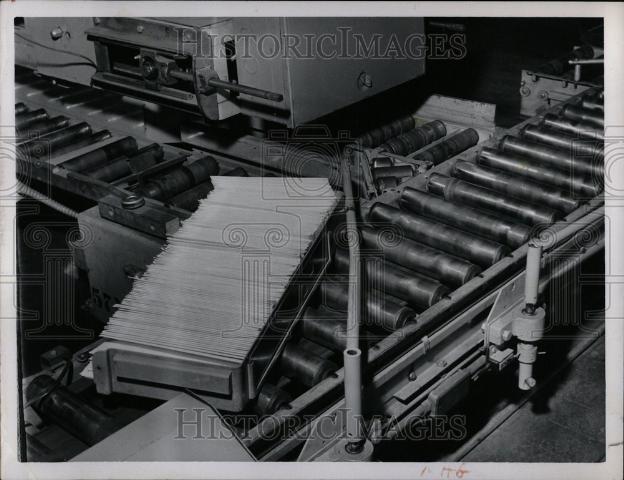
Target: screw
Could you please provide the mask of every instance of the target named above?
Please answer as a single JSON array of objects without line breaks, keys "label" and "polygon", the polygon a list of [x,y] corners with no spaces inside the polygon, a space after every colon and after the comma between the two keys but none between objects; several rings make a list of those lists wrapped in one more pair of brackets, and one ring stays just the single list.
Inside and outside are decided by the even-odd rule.
[{"label": "screw", "polygon": [[489,347],[489,351],[490,355],[491,355],[495,354],[498,350],[496,346],[492,345]]},{"label": "screw", "polygon": [[53,40],[59,40],[63,35],[63,29],[59,26],[50,31],[50,35]]},{"label": "screw", "polygon": [[93,21],[95,25],[99,25],[100,23],[100,19],[99,17],[95,17],[94,16]]},{"label": "screw", "polygon": [[416,380],[417,376],[415,373],[416,372],[411,371],[408,375],[408,379],[409,381],[413,381]]},{"label": "screw", "polygon": [[144,31],[144,27],[141,25],[137,25],[136,30],[138,33],[142,33]]}]

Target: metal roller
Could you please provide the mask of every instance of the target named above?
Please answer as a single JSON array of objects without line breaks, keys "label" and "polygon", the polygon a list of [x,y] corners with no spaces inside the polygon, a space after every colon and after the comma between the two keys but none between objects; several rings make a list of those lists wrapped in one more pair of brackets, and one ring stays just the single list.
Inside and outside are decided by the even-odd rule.
[{"label": "metal roller", "polygon": [[576,135],[583,138],[604,140],[604,132],[591,123],[583,122],[576,122],[563,118],[561,118],[553,114],[546,114],[542,121],[542,125],[554,129],[564,131],[570,134]]},{"label": "metal roller", "polygon": [[365,147],[370,148],[377,147],[389,139],[411,130],[415,127],[415,119],[411,114],[376,128],[362,135],[356,139],[356,142]]},{"label": "metal roller", "polygon": [[22,114],[28,111],[28,108],[24,103],[20,102],[15,104],[15,114],[18,115]]},{"label": "metal roller", "polygon": [[459,204],[463,204],[496,212],[518,219],[523,223],[534,225],[554,223],[561,215],[556,211],[546,207],[542,207],[510,197],[502,195],[492,190],[476,186],[464,181],[438,174],[431,174],[427,184],[427,189],[432,193],[443,196],[446,200]]},{"label": "metal roller", "polygon": [[388,157],[376,157],[371,160],[372,167],[375,168],[387,167],[391,167],[395,164],[394,163],[392,159]]},{"label": "metal roller", "polygon": [[346,315],[341,315],[334,311],[329,311],[323,307],[317,308],[308,307],[304,313],[302,320],[302,332],[304,337],[337,352],[342,352],[346,347]]},{"label": "metal roller", "polygon": [[477,162],[481,165],[497,169],[538,182],[561,188],[564,192],[568,192],[572,195],[576,196],[593,197],[599,193],[601,188],[597,183],[593,183],[588,179],[570,172],[566,173],[560,170],[548,168],[537,164],[529,160],[515,156],[502,153],[492,148],[483,148],[480,153]]},{"label": "metal roller", "polygon": [[598,141],[592,142],[585,139],[580,139],[555,131],[538,127],[534,125],[526,125],[521,131],[521,136],[529,140],[550,145],[566,150],[574,155],[587,156],[591,158],[604,159],[604,143]]},{"label": "metal roller", "polygon": [[454,164],[453,172],[454,176],[467,181],[532,203],[543,204],[566,213],[575,210],[579,205],[579,201],[562,191],[522,179],[506,173],[481,167],[471,162],[459,161]]},{"label": "metal roller", "polygon": [[479,136],[476,130],[469,128],[453,135],[448,138],[443,140],[425,151],[413,157],[416,160],[430,162],[437,165],[477,144],[479,140]]},{"label": "metal roller", "polygon": [[128,175],[132,172],[129,164],[127,158],[123,158],[97,169],[85,172],[85,174],[96,179],[107,182],[113,181]]},{"label": "metal roller", "polygon": [[140,170],[136,167],[143,167],[147,168],[155,164],[163,158],[164,153],[161,147],[157,144],[151,144],[138,150],[132,157],[122,156],[110,163],[92,170],[85,172],[85,174],[96,179],[108,182],[122,178],[131,174],[133,170]]},{"label": "metal roller", "polygon": [[438,197],[408,187],[403,190],[401,197],[401,205],[414,212],[468,231],[472,233],[490,238],[516,248],[527,242],[532,228],[525,224],[512,222],[493,214],[488,213],[469,207],[448,202]]},{"label": "metal roller", "polygon": [[374,177],[376,180],[382,178],[389,177],[400,178],[409,177],[413,176],[415,171],[413,165],[402,165],[398,166],[393,166],[385,167],[373,168],[372,172]]},{"label": "metal roller", "polygon": [[63,128],[68,128],[70,121],[67,117],[62,116],[58,116],[53,118],[32,124],[31,126],[23,130],[17,130],[18,137],[18,141],[28,140],[30,138],[37,138]]},{"label": "metal roller", "polygon": [[500,143],[500,147],[503,152],[529,157],[538,160],[548,167],[555,168],[565,171],[571,171],[584,176],[595,174],[602,177],[604,168],[601,162],[593,162],[586,158],[576,159],[572,154],[572,152],[530,141],[509,136],[505,136]]},{"label": "metal roller", "polygon": [[575,121],[579,121],[586,122],[593,124],[599,127],[604,128],[604,119],[603,114],[594,110],[590,110],[580,107],[568,104],[562,108],[561,112],[561,116],[568,119]]},{"label": "metal roller", "polygon": [[60,149],[73,144],[90,136],[92,132],[88,124],[83,122],[61,130],[56,131],[41,137],[23,143],[18,146],[18,152],[24,155],[40,158],[46,156],[50,156],[54,154]]},{"label": "metal roller", "polygon": [[55,379],[47,375],[40,375],[32,380],[28,386],[26,392],[28,400],[33,402],[34,408],[41,416],[68,431],[88,445],[94,445],[110,435],[116,430],[114,418],[85,402],[74,393],[58,383]]},{"label": "metal roller", "polygon": [[[362,262],[363,271],[366,276],[366,281],[376,289],[403,300],[416,307],[427,308],[435,304],[451,291],[439,282],[429,277],[405,269],[392,263],[365,257]],[[348,270],[349,261],[347,252],[338,249],[335,254],[336,268],[342,272]]]},{"label": "metal roller", "polygon": [[327,377],[338,369],[337,365],[331,361],[321,357],[299,346],[290,343],[287,344],[282,353],[280,363],[284,375],[299,381],[307,387],[312,387]]},{"label": "metal roller", "polygon": [[104,165],[114,159],[120,156],[127,156],[132,154],[138,150],[138,146],[136,140],[132,137],[128,136],[106,145],[71,159],[60,165],[67,170],[80,172],[94,169]]},{"label": "metal roller", "polygon": [[414,213],[398,209],[382,203],[377,203],[369,210],[368,221],[381,228],[393,226],[408,237],[422,243],[465,259],[482,267],[488,267],[502,259],[508,252],[507,248],[499,243],[479,237],[439,222],[415,215]]},{"label": "metal roller", "polygon": [[142,194],[148,197],[162,201],[170,198],[184,191],[209,179],[211,175],[217,175],[219,172],[219,165],[215,159],[210,156],[206,156],[186,165],[174,169],[164,174],[156,176],[148,181],[140,190]]},{"label": "metal roller", "polygon": [[[364,297],[364,311],[362,315],[362,323],[371,327],[379,327],[389,331],[394,331],[402,327],[409,321],[414,319],[417,315],[415,311],[410,307],[392,299],[380,292],[369,292]],[[321,296],[326,305],[341,312],[346,312],[348,303],[348,278],[343,281],[324,281],[320,287]]]},{"label": "metal roller", "polygon": [[421,148],[446,135],[446,126],[441,121],[435,120],[395,137],[389,139],[378,148],[382,151],[387,151],[399,155],[407,155],[420,149]]},{"label": "metal roller", "polygon": [[44,121],[49,119],[48,113],[43,109],[39,109],[35,110],[29,111],[24,111],[21,113],[16,114],[15,120],[16,122],[16,129],[23,130],[33,123]]},{"label": "metal roller", "polygon": [[480,273],[481,269],[468,261],[455,257],[441,251],[406,238],[395,237],[396,232],[385,229],[376,230],[369,227],[361,227],[360,232],[363,242],[366,247],[380,251],[387,260],[394,263],[427,275],[447,285],[457,287],[462,285]]},{"label": "metal roller", "polygon": [[588,110],[594,110],[603,114],[604,114],[604,101],[597,98],[588,97],[590,98],[584,97],[581,102],[581,107]]}]

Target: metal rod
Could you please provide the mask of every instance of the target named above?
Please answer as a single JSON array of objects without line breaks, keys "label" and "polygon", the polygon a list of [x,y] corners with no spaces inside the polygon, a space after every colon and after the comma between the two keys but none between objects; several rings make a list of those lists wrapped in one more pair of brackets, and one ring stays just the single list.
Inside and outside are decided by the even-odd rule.
[{"label": "metal rod", "polygon": [[407,155],[420,149],[438,139],[443,137],[447,133],[446,126],[440,121],[436,120],[428,123],[395,137],[389,139],[378,148],[382,151],[387,151],[399,155]]},{"label": "metal rod", "polygon": [[499,261],[508,253],[508,249],[499,243],[486,239],[422,216],[381,203],[375,203],[368,213],[368,222],[380,229],[394,229],[408,237],[429,246],[434,247],[472,262],[482,267],[488,267]]},{"label": "metal rod", "polygon": [[124,155],[126,156],[137,151],[138,147],[136,140],[132,137],[128,136],[109,144],[78,156],[62,163],[61,166],[67,170],[80,172],[95,169],[105,164],[115,158]]}]

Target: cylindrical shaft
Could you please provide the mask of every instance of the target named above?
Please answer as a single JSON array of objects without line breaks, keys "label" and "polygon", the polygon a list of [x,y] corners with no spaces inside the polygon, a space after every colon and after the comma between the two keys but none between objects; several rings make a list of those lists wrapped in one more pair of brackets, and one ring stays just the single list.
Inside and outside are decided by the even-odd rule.
[{"label": "cylindrical shaft", "polygon": [[374,168],[372,172],[375,179],[377,180],[381,178],[388,177],[393,177],[397,178],[410,177],[414,175],[414,167],[411,165],[402,165],[398,166],[394,166]]},{"label": "cylindrical shaft", "polygon": [[506,173],[481,167],[471,162],[459,161],[455,164],[453,172],[455,176],[468,182],[478,185],[536,204],[543,204],[566,213],[575,210],[579,205],[579,201],[563,191],[525,180]]},{"label": "cylindrical shaft", "polygon": [[40,138],[25,142],[18,146],[18,151],[25,155],[40,158],[53,155],[61,149],[65,147],[88,137],[91,133],[91,127],[85,122],[50,133]]},{"label": "cylindrical shaft", "polygon": [[[394,331],[404,326],[408,321],[413,320],[416,316],[416,312],[410,307],[402,304],[394,300],[380,292],[375,292],[368,290],[364,296],[364,310],[362,316],[362,323],[371,327],[379,327],[388,331]],[[335,311],[346,312],[348,301],[348,279],[342,282],[334,281],[325,281],[321,284],[320,290],[323,303]]]},{"label": "cylindrical shaft", "polygon": [[499,243],[479,237],[437,221],[422,217],[408,211],[398,209],[382,203],[376,203],[371,209],[368,215],[368,221],[378,228],[396,227],[409,238],[465,259],[482,267],[489,267],[504,257],[509,250]]},{"label": "cylindrical shaft", "polygon": [[97,168],[104,165],[111,160],[122,155],[128,156],[137,151],[138,147],[136,140],[132,137],[128,136],[106,145],[71,159],[60,165],[67,170],[80,172]]},{"label": "cylindrical shaft", "polygon": [[427,187],[430,192],[442,196],[448,201],[461,205],[473,206],[480,209],[482,208],[494,212],[499,212],[507,216],[515,218],[528,225],[549,225],[555,222],[561,215],[551,208],[542,207],[510,197],[502,195],[492,190],[476,186],[464,181],[438,174],[432,174],[428,180]]},{"label": "cylindrical shaft", "polygon": [[299,346],[290,343],[286,345],[281,356],[281,366],[283,373],[287,376],[297,380],[307,387],[312,387],[327,377],[332,373],[337,370],[337,366],[332,362],[309,351]]},{"label": "cylindrical shaft", "polygon": [[453,135],[448,138],[443,140],[425,151],[413,157],[416,160],[430,162],[437,165],[477,144],[479,140],[479,136],[475,129],[469,128]]},{"label": "cylindrical shaft", "polygon": [[601,189],[601,182],[597,181],[593,182],[584,176],[576,175],[572,172],[565,172],[558,169],[548,168],[538,164],[537,162],[516,156],[503,153],[491,148],[483,148],[477,160],[480,165],[497,169],[538,182],[561,188],[565,192],[569,192],[571,196],[593,197],[599,193]]},{"label": "cylindrical shaft", "polygon": [[534,245],[530,244],[527,251],[526,262],[525,285],[525,304],[530,313],[533,313],[533,310],[537,304],[539,285],[539,280],[542,250],[541,245]]},{"label": "cylindrical shaft", "polygon": [[[437,281],[429,277],[404,269],[397,265],[374,258],[366,258],[362,263],[367,282],[376,289],[403,300],[416,307],[427,308],[436,303],[449,293],[449,289]],[[344,273],[348,267],[348,255],[342,250],[337,250],[335,256],[337,270]]]},{"label": "cylindrical shaft", "polygon": [[553,114],[546,114],[542,120],[542,124],[547,127],[558,130],[564,131],[582,138],[604,140],[604,134],[603,130],[596,128],[596,126],[590,123],[584,122],[576,122],[563,118],[558,117]]},{"label": "cylindrical shaft", "polygon": [[85,174],[96,179],[108,182],[112,181],[130,174],[131,170],[127,158],[122,158],[99,168],[85,172]]},{"label": "cylindrical shaft", "polygon": [[502,218],[497,215],[488,213],[466,206],[448,202],[435,196],[408,187],[403,190],[401,197],[401,205],[414,212],[468,231],[475,234],[484,236],[516,248],[525,243],[530,236],[531,228],[526,224],[512,222]]},{"label": "cylindrical shaft", "polygon": [[54,379],[47,375],[41,375],[32,380],[27,389],[27,399],[38,399],[32,404],[41,416],[68,431],[88,445],[94,445],[108,436],[114,431],[112,418],[105,413],[86,403],[73,393],[57,383]]},{"label": "cylindrical shaft", "polygon": [[457,287],[462,285],[480,273],[481,269],[468,261],[455,257],[436,249],[409,239],[396,236],[396,230],[381,229],[377,230],[367,227],[361,227],[362,241],[367,248],[382,253],[385,259],[438,280],[447,285]]},{"label": "cylindrical shaft", "polygon": [[31,124],[45,120],[47,120],[49,117],[48,113],[43,109],[36,109],[38,110],[26,111],[16,114],[16,129],[21,130],[25,129]]},{"label": "cylindrical shaft", "polygon": [[436,120],[428,123],[395,137],[389,139],[378,148],[382,151],[387,151],[399,155],[407,155],[420,149],[421,148],[446,135],[446,126],[441,122]]},{"label": "cylindrical shaft", "polygon": [[526,156],[540,161],[543,165],[552,168],[556,168],[565,171],[570,171],[584,176],[595,175],[603,177],[604,166],[601,160],[597,159],[580,158],[576,159],[572,152],[530,141],[509,136],[505,136],[500,143],[500,147],[503,152],[522,156]]},{"label": "cylindrical shaft", "polygon": [[535,142],[548,144],[566,151],[575,156],[588,157],[588,161],[594,158],[602,160],[604,157],[604,147],[603,142],[597,141],[590,141],[587,139],[581,139],[569,136],[553,130],[540,128],[534,125],[526,125],[521,132],[522,137]]},{"label": "cylindrical shaft", "polygon": [[336,311],[330,311],[324,308],[316,308],[308,307],[304,313],[302,320],[301,318],[303,336],[308,339],[314,342],[324,346],[334,351],[341,352],[346,348],[346,322],[345,315],[338,314]]},{"label": "cylindrical shaft", "polygon": [[567,104],[562,108],[561,113],[562,116],[571,120],[576,121],[588,122],[604,129],[604,118],[603,113],[592,110],[585,109],[574,105]]},{"label": "cylindrical shaft", "polygon": [[283,95],[279,93],[269,91],[253,87],[234,83],[217,79],[218,78],[211,78],[207,80],[207,84],[218,89],[226,89],[231,91],[265,99],[276,102],[281,102],[283,99]]}]

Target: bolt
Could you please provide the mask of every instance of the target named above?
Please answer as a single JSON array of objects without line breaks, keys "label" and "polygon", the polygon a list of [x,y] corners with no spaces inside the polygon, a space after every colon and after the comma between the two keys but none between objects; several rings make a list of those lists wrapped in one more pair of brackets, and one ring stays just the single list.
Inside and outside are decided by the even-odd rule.
[{"label": "bolt", "polygon": [[137,33],[142,33],[144,31],[144,27],[141,25],[137,25],[136,29]]},{"label": "bolt", "polygon": [[508,341],[512,338],[512,334],[510,330],[503,330],[502,333],[502,338],[504,341]]},{"label": "bolt", "polygon": [[100,23],[100,19],[99,17],[95,17],[94,16],[93,21],[95,25],[99,25]]},{"label": "bolt", "polygon": [[531,388],[535,387],[536,383],[536,380],[532,377],[530,377],[525,380],[525,384],[530,388]]},{"label": "bolt", "polygon": [[53,40],[59,40],[63,35],[63,29],[59,26],[57,26],[57,27],[51,30],[50,35]]},{"label": "bolt", "polygon": [[415,381],[417,377],[418,376],[414,373],[416,372],[411,371],[408,375],[408,380],[411,381]]},{"label": "bolt", "polygon": [[490,355],[494,355],[498,350],[496,346],[492,345],[489,347],[489,351]]}]

